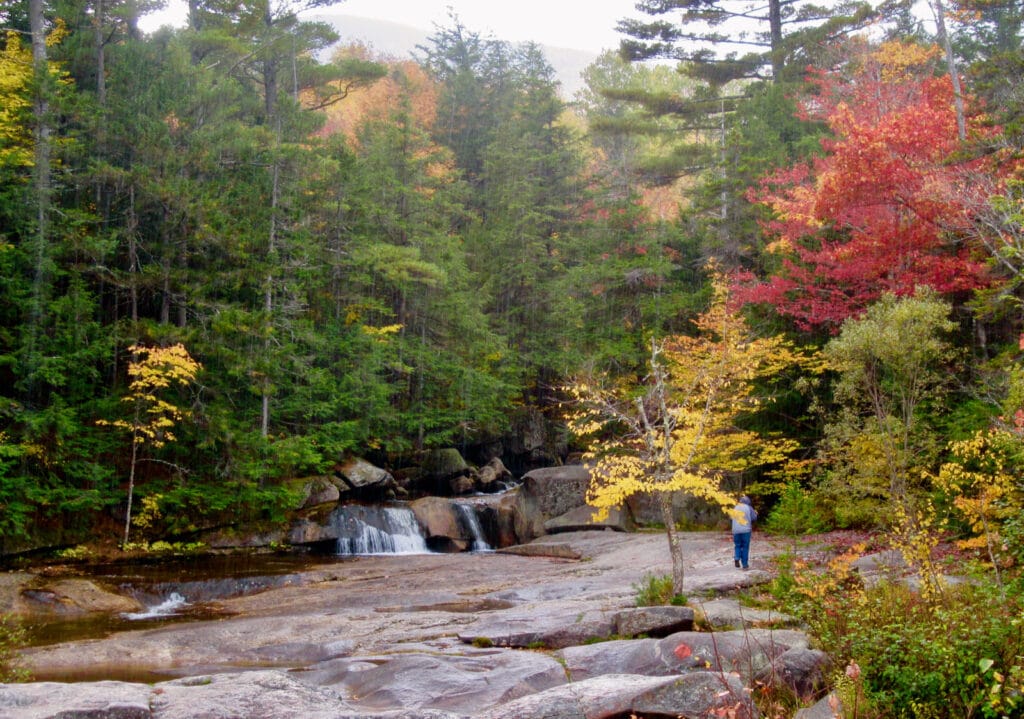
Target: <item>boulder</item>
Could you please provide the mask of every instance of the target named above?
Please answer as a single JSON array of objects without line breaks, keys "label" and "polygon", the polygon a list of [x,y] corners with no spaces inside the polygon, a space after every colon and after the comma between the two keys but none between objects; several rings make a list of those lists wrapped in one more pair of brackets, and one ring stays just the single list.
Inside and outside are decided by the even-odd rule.
[{"label": "boulder", "polygon": [[[262,670],[233,674],[216,674],[190,677],[159,684],[153,687],[151,696],[152,714],[146,714],[147,719],[236,719],[243,717],[266,719],[292,719],[297,716],[306,719],[336,719],[344,710],[353,708],[330,691],[303,684],[282,671]],[[76,714],[72,716],[94,716]]]},{"label": "boulder", "polygon": [[112,592],[87,579],[81,578],[66,578],[21,588],[20,611],[27,613],[47,613],[68,616],[78,616],[97,613],[137,612],[143,607],[137,600]]},{"label": "boulder", "polygon": [[292,524],[287,537],[289,543],[295,545],[303,545],[318,544],[337,540],[339,535],[337,528],[329,524],[325,524],[309,519],[299,519]]},{"label": "boulder", "polygon": [[[727,517],[718,505],[682,492],[675,492],[672,496],[673,515],[676,522],[687,526],[710,527],[727,527]],[[626,500],[626,505],[631,516],[638,525],[649,526],[665,526],[658,496],[653,493],[641,493],[633,495]]]},{"label": "boulder", "polygon": [[471,494],[475,492],[477,487],[474,476],[468,474],[454,477],[448,480],[448,493],[452,496],[459,496]]},{"label": "boulder", "polygon": [[0,572],[0,614],[27,612],[22,595],[22,590],[36,580],[36,575],[31,573],[19,571]]},{"label": "boulder", "polygon": [[284,528],[268,529],[251,525],[240,525],[238,526],[205,532],[200,535],[200,540],[213,549],[246,549],[267,547],[289,541],[289,530]]},{"label": "boulder", "polygon": [[640,607],[618,611],[615,616],[616,634],[622,637],[634,637],[642,634],[652,637],[664,637],[674,633],[685,631],[692,631],[694,623],[694,611],[691,607],[677,606],[655,606],[653,607]]},{"label": "boulder", "polygon": [[584,465],[568,465],[563,467],[554,467],[532,470],[522,477],[522,482],[517,489],[515,532],[520,542],[527,542],[546,533],[545,521],[565,514],[571,510],[586,506],[585,496],[590,480],[590,471]]},{"label": "boulder", "polygon": [[794,716],[794,719],[836,719],[845,716],[841,700],[835,693],[830,693],[810,707],[798,710]]},{"label": "boulder", "polygon": [[718,672],[736,672],[749,681],[763,670],[771,667],[775,659],[791,648],[806,648],[808,643],[806,635],[792,630],[753,630],[708,633],[696,632],[680,632],[661,639],[621,640],[589,645],[567,647],[555,654],[563,659],[571,678],[575,681],[605,674],[640,674],[650,676],[672,675],[704,668]]},{"label": "boulder", "polygon": [[567,605],[561,608],[553,607],[541,615],[528,611],[521,613],[509,611],[493,616],[483,616],[459,631],[458,638],[465,643],[484,643],[491,646],[519,648],[539,648],[556,649],[575,646],[590,641],[607,638],[613,635],[616,629],[614,612]]},{"label": "boulder", "polygon": [[445,551],[456,552],[465,551],[470,545],[472,538],[467,536],[462,526],[455,506],[451,500],[441,497],[424,497],[410,503],[410,508],[423,528],[428,546],[435,551]]},{"label": "boulder", "polygon": [[387,470],[377,467],[369,462],[360,458],[351,458],[334,466],[334,471],[337,477],[349,488],[362,494],[382,494],[395,488],[397,484],[392,476]]},{"label": "boulder", "polygon": [[326,504],[337,503],[340,498],[340,492],[338,486],[327,477],[314,477],[304,481],[301,491],[301,500],[297,509],[303,510]]},{"label": "boulder", "polygon": [[423,473],[420,467],[416,466],[408,466],[395,469],[393,474],[397,487],[396,491],[407,494],[414,494],[419,492],[422,483]]},{"label": "boulder", "polygon": [[522,484],[504,496],[511,508],[512,525],[511,530],[512,535],[518,543],[526,543],[545,534],[543,524],[545,520],[539,510],[536,497],[528,492]]},{"label": "boulder", "polygon": [[907,562],[898,550],[889,549],[875,553],[864,555],[853,561],[852,568],[863,574],[900,574],[910,570]]},{"label": "boulder", "polygon": [[590,530],[601,530],[628,531],[633,527],[628,514],[619,509],[610,510],[607,517],[599,521],[594,519],[595,508],[585,505],[573,509],[557,517],[547,520],[543,525],[546,533],[551,534],[562,532],[566,532]]},{"label": "boulder", "polygon": [[543,653],[476,649],[464,655],[412,652],[369,657],[325,663],[297,675],[301,680],[340,690],[359,708],[377,711],[399,709],[429,709],[471,714],[481,707],[492,706],[566,683],[565,671],[557,662]]},{"label": "boulder", "polygon": [[770,666],[762,670],[754,677],[755,681],[766,686],[786,688],[802,701],[807,701],[821,695],[822,691],[827,688],[832,664],[829,656],[822,651],[803,647],[794,647],[775,658]]},{"label": "boulder", "polygon": [[457,449],[453,448],[442,448],[428,451],[422,456],[420,463],[420,489],[431,493],[443,495],[462,494],[473,491],[473,481],[471,475],[471,469]]},{"label": "boulder", "polygon": [[476,715],[475,719],[615,719],[630,716],[660,716],[690,719],[703,719],[710,716],[731,716],[737,719],[750,719],[759,716],[749,694],[736,675],[706,672],[695,672],[681,676],[653,677],[630,675],[609,675],[597,677],[554,688],[494,707]]},{"label": "boulder", "polygon": [[586,506],[586,494],[590,481],[590,471],[585,465],[569,465],[561,467],[552,467],[532,470],[522,477],[522,490],[524,494],[534,499],[538,509],[546,518],[556,517],[582,506]]},{"label": "boulder", "polygon": [[699,607],[703,614],[708,625],[714,629],[741,629],[745,627],[791,627],[797,624],[796,619],[784,613],[742,606],[738,600],[730,598],[720,598],[712,600],[701,602]]},{"label": "boulder", "polygon": [[495,457],[486,464],[478,469],[476,479],[480,491],[488,493],[498,492],[506,488],[513,479],[512,475],[499,458]]},{"label": "boulder", "polygon": [[0,716],[22,719],[52,719],[56,717],[74,717],[104,719],[153,719],[150,709],[151,687],[147,685],[110,681],[68,684],[51,682],[0,685]]},{"label": "boulder", "polygon": [[513,416],[511,420],[507,455],[512,463],[512,468],[518,473],[522,474],[535,468],[546,467],[560,464],[560,458],[565,456],[567,449],[566,434],[563,426],[548,420],[541,411],[534,407],[527,407]]}]

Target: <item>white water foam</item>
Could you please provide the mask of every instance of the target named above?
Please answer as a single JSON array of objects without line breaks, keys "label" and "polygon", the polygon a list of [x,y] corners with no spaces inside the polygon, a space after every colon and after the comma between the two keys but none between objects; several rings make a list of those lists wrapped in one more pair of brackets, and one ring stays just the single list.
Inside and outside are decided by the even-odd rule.
[{"label": "white water foam", "polygon": [[361,507],[342,507],[335,511],[334,523],[341,529],[337,544],[337,553],[341,555],[406,554],[419,554],[430,553],[422,530],[412,511],[405,507],[385,507],[381,508]]},{"label": "white water foam", "polygon": [[138,620],[155,619],[176,615],[178,609],[187,605],[187,601],[180,593],[173,592],[162,602],[141,612],[123,613],[123,617],[130,620]]},{"label": "white water foam", "polygon": [[473,541],[471,547],[471,551],[478,552],[492,551],[492,548],[486,540],[475,509],[469,505],[457,502],[455,505],[463,522],[472,535]]}]

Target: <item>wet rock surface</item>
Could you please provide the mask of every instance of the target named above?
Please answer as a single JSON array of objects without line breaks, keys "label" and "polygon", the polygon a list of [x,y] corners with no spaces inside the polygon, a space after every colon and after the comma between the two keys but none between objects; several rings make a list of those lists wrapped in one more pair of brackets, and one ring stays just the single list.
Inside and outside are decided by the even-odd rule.
[{"label": "wet rock surface", "polygon": [[[751,630],[728,634],[676,633],[664,638],[583,643],[609,638],[633,619],[635,590],[647,574],[668,574],[671,565],[664,535],[597,531],[565,533],[535,541],[536,556],[502,552],[363,557],[307,569],[294,584],[221,601],[223,618],[116,633],[106,638],[33,648],[23,653],[26,665],[42,683],[0,686],[0,716],[181,717],[400,717],[432,719],[503,717],[563,717],[609,719],[647,712],[652,716],[701,716],[728,700],[738,716],[756,716],[745,687],[752,671],[768,667],[788,649],[807,646],[800,632]],[[731,540],[725,532],[684,534],[687,569],[685,589],[689,596],[726,593],[767,579],[763,571],[738,572],[732,565]],[[123,668],[160,678],[155,684],[98,681],[126,675]],[[766,568],[771,541],[759,535],[753,564]],[[95,704],[104,696],[122,697],[118,707]],[[151,713],[133,714],[141,705],[144,696]],[[72,685],[51,680],[91,680]]]}]

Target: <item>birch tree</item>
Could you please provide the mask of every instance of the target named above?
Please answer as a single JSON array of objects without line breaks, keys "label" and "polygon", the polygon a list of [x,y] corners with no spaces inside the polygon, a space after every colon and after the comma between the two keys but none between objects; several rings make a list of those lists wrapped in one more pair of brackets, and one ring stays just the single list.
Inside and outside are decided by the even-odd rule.
[{"label": "birch tree", "polygon": [[166,348],[135,346],[129,348],[135,358],[129,365],[128,373],[131,378],[128,393],[121,399],[132,407],[131,419],[101,420],[99,424],[121,428],[130,432],[132,441],[123,541],[124,545],[128,545],[137,465],[140,460],[140,450],[144,447],[159,448],[174,440],[173,427],[183,416],[183,410],[160,395],[176,386],[186,386],[192,382],[201,368],[182,345],[178,344]]},{"label": "birch tree", "polygon": [[712,267],[712,299],[710,307],[694,321],[695,335],[652,340],[648,375],[636,386],[624,384],[610,386],[599,379],[580,380],[569,388],[576,402],[572,421],[576,434],[594,439],[586,456],[593,470],[587,500],[601,519],[633,495],[651,494],[658,498],[672,560],[673,593],[683,593],[684,552],[672,509],[672,494],[678,492],[708,501],[730,512],[737,499],[722,483],[727,476],[755,467],[784,463],[797,444],[793,440],[759,434],[742,426],[743,418],[762,407],[764,400],[756,391],[757,382],[795,366],[816,367],[816,363],[779,336],[757,338],[742,317],[731,309],[726,278]]}]

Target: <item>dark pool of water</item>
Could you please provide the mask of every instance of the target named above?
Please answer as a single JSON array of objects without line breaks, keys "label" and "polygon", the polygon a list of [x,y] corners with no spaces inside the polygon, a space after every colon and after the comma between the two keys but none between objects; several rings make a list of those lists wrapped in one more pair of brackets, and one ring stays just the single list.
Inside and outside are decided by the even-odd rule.
[{"label": "dark pool of water", "polygon": [[[116,593],[136,599],[146,608],[159,607],[180,596],[181,602],[162,615],[138,617],[119,613],[73,617],[61,616],[58,611],[48,616],[40,615],[24,624],[30,646],[106,637],[116,632],[157,628],[172,623],[196,621],[226,616],[225,610],[218,605],[217,600],[248,595],[274,588],[303,583],[302,572],[311,568],[355,560],[351,558],[311,555],[264,555],[232,554],[76,566],[63,569],[60,576],[89,578]],[[45,605],[45,596],[38,599]]]},{"label": "dark pool of water", "polygon": [[209,619],[226,615],[210,605],[193,605],[184,608],[178,613],[145,619],[130,619],[120,614],[96,614],[85,617],[67,618],[37,618],[23,624],[29,646],[40,646],[71,641],[102,638],[117,632],[155,628],[172,623]]}]

